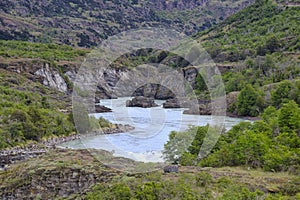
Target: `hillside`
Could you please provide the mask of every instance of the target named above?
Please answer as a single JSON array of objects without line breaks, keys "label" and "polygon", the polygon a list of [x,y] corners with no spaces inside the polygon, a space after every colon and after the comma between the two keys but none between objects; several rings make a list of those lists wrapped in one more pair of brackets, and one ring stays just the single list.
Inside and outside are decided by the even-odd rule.
[{"label": "hillside", "polygon": [[[271,1],[261,2],[259,1],[254,4],[231,16],[223,22],[212,28],[194,35],[194,38],[202,44],[220,69],[227,68],[222,74],[227,93],[243,90],[249,83],[256,91],[256,98],[251,105],[254,113],[250,114],[255,116],[262,112],[263,109],[270,105],[277,107],[281,106],[275,101],[275,91],[280,94],[280,89],[284,86],[280,82],[288,80],[291,82],[288,87],[290,94],[283,93],[276,98],[285,99],[291,99],[300,104],[299,98],[299,85],[296,80],[300,78],[300,40],[299,36],[300,30],[299,26],[300,6],[286,6],[280,3],[278,4]],[[237,114],[250,115],[238,111],[237,104],[231,106],[230,111]]]},{"label": "hillside", "polygon": [[[300,11],[299,7],[287,7],[269,2],[264,3],[255,3],[210,29],[199,33],[193,36],[207,49],[222,73],[223,80],[228,94],[228,114],[244,116],[258,116],[269,104],[279,108],[282,103],[289,99],[300,104],[300,85],[298,80],[300,75],[299,62],[299,33],[298,18]],[[31,93],[39,93],[42,97],[36,98],[38,107],[43,108],[38,101],[43,98],[53,102],[52,110],[57,108],[60,104],[67,106],[64,110],[70,110],[70,100],[64,95],[70,95],[77,70],[85,56],[92,50],[88,49],[79,49],[64,45],[36,43],[21,41],[7,41],[0,41],[0,50],[1,84],[3,96],[1,114],[8,117],[13,112],[16,105],[21,106],[18,111],[22,110],[26,113],[27,119],[32,121],[31,117],[27,115],[29,111],[26,103],[24,91]],[[157,62],[188,71],[189,69],[184,61],[162,51],[142,50],[133,53],[131,56],[125,55],[114,63],[114,67],[110,69],[103,75],[95,75],[99,83],[97,86],[96,99],[112,97],[112,88],[120,78],[120,71],[124,74],[131,74],[131,68],[140,64],[150,62]],[[200,100],[209,96],[199,76],[195,80],[195,91],[199,96]],[[25,140],[23,133],[16,133],[21,137],[13,142],[8,141],[2,143],[3,146],[11,146]],[[14,124],[9,125],[6,118],[1,118],[0,123],[3,131],[12,128]],[[20,90],[21,100],[9,105],[6,100],[11,99]],[[194,112],[208,114],[211,112],[210,104],[201,106],[202,110]],[[238,99],[238,93],[244,89],[245,98]],[[150,85],[150,94],[158,90],[156,86]],[[171,98],[167,90],[160,98]],[[31,130],[35,130],[40,122],[36,121]],[[252,102],[246,101],[249,97],[254,98]],[[52,96],[46,93],[50,89]],[[139,95],[147,95],[141,91]],[[44,134],[49,136],[54,134]],[[252,91],[251,95],[248,91]]]},{"label": "hillside", "polygon": [[57,43],[85,47],[96,46],[102,40],[108,37],[116,34],[122,31],[144,27],[149,27],[160,26],[174,29],[189,35],[208,28],[224,19],[253,2],[253,0],[238,0],[214,1],[198,0],[188,1],[184,0],[176,1],[150,0],[152,1],[138,0],[130,0],[123,1],[119,0],[107,1],[96,0],[86,1],[78,0],[68,1],[64,0],[38,1],[39,0],[29,1],[24,0],[18,1],[9,0],[0,2],[0,40],[17,40],[32,41],[46,43]]},{"label": "hillside", "polygon": [[56,150],[37,158],[31,159],[22,163],[12,165],[10,169],[0,172],[0,195],[2,199],[52,199],[56,198],[63,199],[166,199],[216,199],[220,200],[235,199],[277,199],[281,198],[288,199],[293,199],[293,195],[300,191],[297,185],[299,182],[299,177],[285,173],[267,173],[257,170],[248,170],[241,168],[218,168],[180,167],[178,173],[164,173],[160,170],[145,174],[130,174],[112,169],[105,166],[97,160],[86,150]]},{"label": "hillside", "polygon": [[[13,159],[6,159],[10,162],[0,163],[0,199],[7,199],[216,199],[221,200],[234,199],[267,199],[299,199],[300,149],[300,32],[299,24],[300,8],[297,0],[259,1],[215,1],[181,0],[175,1],[149,0],[111,1],[53,0],[45,1],[10,0],[0,1],[0,158],[6,158],[5,149],[13,152],[15,158],[27,158],[31,156],[27,150],[47,149],[42,142],[48,139],[64,138],[75,132],[74,120],[71,112],[71,95],[75,78],[81,63],[97,44],[108,36],[130,29],[147,26],[161,26],[173,28],[190,35],[206,48],[221,72],[229,103],[227,113],[235,116],[260,117],[256,122],[244,122],[223,133],[209,155],[199,160],[198,154],[206,136],[208,126],[194,127],[184,132],[172,132],[163,152],[166,159],[171,162],[179,163],[179,173],[163,173],[163,169],[150,173],[133,173],[121,172],[137,163],[126,158],[111,157],[111,153],[100,150],[81,150],[61,149],[53,146],[29,159],[17,162]],[[204,102],[199,113],[210,114],[209,93],[197,71],[195,72],[184,59],[167,52],[150,49],[142,49],[122,56],[112,64],[111,68],[92,75],[88,78],[98,81],[94,104],[103,98],[113,98],[112,89],[117,83],[122,74],[127,78],[135,67],[143,63],[156,63],[167,64],[187,78],[185,74],[193,75],[194,92],[198,95],[199,102]],[[84,110],[81,117],[88,122],[85,131],[90,131],[98,125],[110,129],[114,125],[103,119],[88,118],[88,110]],[[196,131],[196,136],[190,146],[182,149],[178,143],[185,144],[184,139],[192,131]],[[108,159],[114,164],[112,168],[106,166],[97,159]],[[169,91],[154,97],[169,100]],[[138,163],[137,167],[144,170],[152,165],[147,163]],[[159,91],[159,87],[151,85],[147,88],[150,93]],[[147,96],[145,90],[139,88],[137,94]],[[75,90],[84,95],[86,91]],[[237,12],[247,5],[251,6]],[[178,150],[174,152],[174,143]],[[21,157],[16,151],[21,150]]]},{"label": "hillside", "polygon": [[[229,64],[234,63],[241,65],[236,67],[248,67],[251,58],[253,62],[258,59],[264,60],[268,56],[270,56],[275,66],[269,67],[284,68],[284,63],[294,66],[299,63],[300,44],[299,37],[300,30],[298,20],[300,9],[298,6],[292,7],[286,7],[279,4],[271,3],[270,1],[266,3],[256,3],[250,6],[238,13],[231,16],[226,20],[213,28],[195,35],[195,38],[205,47],[216,63],[225,63]],[[267,74],[268,69],[263,72],[263,76]],[[286,62],[290,60],[290,64]],[[295,72],[295,76],[299,75]],[[242,61],[249,61],[246,63]]]}]

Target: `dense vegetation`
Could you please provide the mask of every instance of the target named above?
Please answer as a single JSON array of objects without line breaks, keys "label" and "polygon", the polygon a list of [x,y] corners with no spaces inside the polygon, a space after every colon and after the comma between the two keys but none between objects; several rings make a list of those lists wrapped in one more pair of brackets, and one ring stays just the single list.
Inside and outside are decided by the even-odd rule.
[{"label": "dense vegetation", "polygon": [[99,199],[103,200],[116,199],[145,199],[150,200],[155,199],[159,200],[168,199],[188,199],[192,200],[201,199],[236,200],[253,199],[264,199],[268,200],[277,199],[291,199],[299,197],[297,186],[299,182],[299,178],[291,179],[290,183],[282,185],[282,188],[276,190],[277,194],[266,193],[259,189],[249,186],[253,183],[244,183],[240,180],[237,180],[233,177],[220,176],[216,178],[212,176],[218,174],[211,171],[206,172],[204,171],[197,172],[195,169],[194,173],[181,173],[178,175],[170,175],[170,178],[158,172],[140,177],[132,177],[124,176],[116,179],[107,184],[102,183],[95,186],[91,191],[87,193],[87,199]]},{"label": "dense vegetation", "polygon": [[[72,113],[66,114],[63,113],[58,109],[59,105],[48,102],[49,96],[45,95],[41,96],[35,93],[26,91],[20,91],[8,88],[4,86],[0,86],[0,105],[1,109],[0,114],[1,115],[0,122],[0,149],[24,144],[29,142],[40,141],[52,137],[66,136],[76,131],[75,130]],[[116,126],[103,118],[95,119],[97,118],[91,116],[89,117],[87,112],[82,113],[82,118],[86,118],[87,126],[84,127],[86,131],[94,131],[101,128],[103,132],[107,129],[115,128]]]},{"label": "dense vegetation", "polygon": [[248,84],[241,90],[235,103],[231,105],[232,106],[228,109],[232,112],[242,116],[257,116],[261,114],[267,106],[273,106],[278,109],[285,103],[291,100],[295,101],[300,106],[300,79],[290,81],[286,80],[276,84],[268,85],[265,87],[259,88],[255,88],[249,84]]},{"label": "dense vegetation", "polygon": [[[37,82],[29,80],[24,76],[4,70],[0,69],[0,140],[0,149],[12,147],[32,142],[38,142],[47,138],[65,136],[69,135],[75,132],[73,117],[71,110],[70,96],[49,88]],[[103,118],[95,119],[97,118],[91,116],[89,117],[86,110],[81,112],[82,119],[86,119],[86,123],[85,131],[92,131],[101,129],[104,131],[107,129],[116,128],[116,126]]]},{"label": "dense vegetation", "polygon": [[[287,99],[293,100],[300,105],[299,98],[299,78],[300,74],[299,59],[300,44],[299,35],[300,29],[298,23],[298,18],[300,11],[299,7],[286,7],[278,5],[271,1],[256,1],[256,3],[231,16],[222,23],[208,30],[194,36],[207,50],[216,63],[221,66],[229,66],[231,69],[224,72],[222,76],[225,86],[226,92],[241,91],[238,100],[228,111],[243,116],[258,116],[267,107],[272,105],[279,109],[281,103]],[[205,92],[204,83],[199,78],[196,89],[197,93]],[[272,97],[270,99],[270,92]]]},{"label": "dense vegetation", "polygon": [[239,60],[243,60],[248,56],[252,57],[255,56],[264,56],[267,54],[272,54],[278,52],[292,52],[299,51],[300,46],[298,34],[300,30],[298,24],[297,16],[299,16],[300,9],[297,7],[284,7],[274,4],[270,1],[257,1],[256,3],[231,16],[221,24],[205,32],[201,32],[195,36],[198,40],[202,41],[205,47],[208,48],[213,58],[217,58],[217,62],[228,61],[234,62]]},{"label": "dense vegetation", "polygon": [[[198,160],[198,154],[203,141],[207,134],[208,126],[200,127],[194,127],[185,132],[171,132],[169,141],[165,145],[165,149],[164,153],[166,158],[170,161],[179,163],[185,165],[195,164],[201,166],[219,167],[224,166],[241,166],[253,168],[261,168],[267,171],[279,172],[282,171],[288,171],[291,173],[300,174],[300,107],[293,101],[289,101],[283,104],[279,110],[271,106],[266,109],[262,115],[262,119],[254,122],[243,122],[235,126],[221,136],[208,157]],[[190,146],[186,149],[181,148],[180,151],[174,153],[172,146],[180,141],[184,143],[193,132],[197,132]],[[178,144],[175,148],[178,148]]]},{"label": "dense vegetation", "polygon": [[48,102],[47,96],[41,96],[33,92],[27,91],[20,91],[2,86],[0,86],[0,98],[1,100],[0,105],[1,109],[0,114],[0,149],[3,148],[19,145],[29,141],[39,141],[47,137],[67,135],[74,131],[74,126],[70,116],[58,111],[57,107]]}]

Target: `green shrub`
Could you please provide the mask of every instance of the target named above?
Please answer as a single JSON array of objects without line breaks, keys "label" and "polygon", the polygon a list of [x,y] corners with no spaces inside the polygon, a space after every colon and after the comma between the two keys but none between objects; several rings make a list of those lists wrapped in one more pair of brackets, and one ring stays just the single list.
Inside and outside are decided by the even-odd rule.
[{"label": "green shrub", "polygon": [[196,177],[196,185],[200,187],[205,187],[210,184],[211,184],[212,180],[213,180],[211,175],[205,172],[201,172],[197,174]]},{"label": "green shrub", "polygon": [[300,186],[299,188],[300,182],[300,177],[296,177],[298,178],[294,178],[286,183],[281,189],[285,195],[293,196],[299,193],[300,193]]}]

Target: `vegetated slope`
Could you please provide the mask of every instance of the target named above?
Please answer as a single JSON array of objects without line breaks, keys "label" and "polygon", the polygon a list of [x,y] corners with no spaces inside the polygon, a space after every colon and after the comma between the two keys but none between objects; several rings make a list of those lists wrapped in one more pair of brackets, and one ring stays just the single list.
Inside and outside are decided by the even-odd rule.
[{"label": "vegetated slope", "polygon": [[[261,168],[266,171],[278,172],[283,171],[299,175],[300,151],[299,153],[300,137],[300,75],[299,60],[300,50],[299,35],[300,31],[299,24],[300,9],[297,5],[287,7],[268,1],[256,3],[230,17],[218,26],[194,36],[207,50],[218,65],[229,67],[222,75],[227,92],[239,91],[235,103],[228,109],[240,116],[259,116],[263,119],[253,123],[247,122],[240,123],[227,132],[222,134],[217,143],[207,157],[199,159],[198,154],[201,146],[206,136],[208,127],[196,127],[184,132],[173,132],[165,146],[165,157],[171,161],[176,161],[183,165],[193,165],[214,167],[227,166],[241,166],[251,168]],[[197,131],[197,135],[190,146],[182,148],[181,156],[174,155],[179,152],[172,151],[173,144],[181,140],[185,140],[190,131]],[[291,190],[288,193],[296,198],[299,191]],[[199,78],[197,89],[201,88],[203,84]],[[203,90],[199,92],[205,93],[207,91]]]},{"label": "vegetated slope", "polygon": [[22,145],[26,143],[39,141],[51,137],[65,136],[70,134],[75,131],[74,124],[71,113],[71,104],[70,91],[72,91],[72,83],[64,73],[65,69],[78,63],[75,62],[80,62],[89,51],[83,49],[79,50],[66,45],[48,44],[35,43],[22,41],[2,41],[0,43],[0,95],[1,99],[0,104],[0,149],[14,147],[12,146]]},{"label": "vegetated slope", "polygon": [[[29,198],[52,199],[56,198],[63,199],[174,199],[255,199],[259,198],[264,199],[277,199],[283,196],[287,198],[292,196],[299,191],[297,184],[299,177],[285,173],[266,173],[256,170],[246,170],[239,168],[231,168],[205,169],[197,167],[179,167],[179,174],[165,173],[160,170],[151,173],[143,174],[130,174],[106,167],[94,157],[86,150],[76,150],[58,149],[36,158],[12,165],[7,171],[0,171],[0,197],[3,199],[20,199]],[[101,154],[101,150],[95,150],[94,153]],[[127,165],[125,161],[122,165]]]},{"label": "vegetated slope", "polygon": [[[271,97],[275,89],[280,88],[281,84],[273,84],[286,80],[290,80],[291,84],[287,88],[291,94],[277,98],[286,98],[294,100],[300,105],[299,97],[299,84],[292,81],[300,77],[300,28],[299,23],[300,7],[296,6],[291,6],[287,7],[270,1],[257,1],[256,3],[231,16],[223,22],[207,31],[201,32],[195,35],[195,39],[199,41],[206,49],[218,66],[229,69],[222,74],[227,93],[244,90],[245,95],[251,86],[255,89],[256,96],[249,107],[253,111],[245,112],[239,112],[233,104],[232,111],[244,115],[248,115],[256,116],[266,107],[271,104],[277,107],[281,105],[274,102]],[[200,80],[198,88],[203,88]],[[294,91],[298,94],[294,96]]]},{"label": "vegetated slope", "polygon": [[0,108],[0,149],[11,147],[34,141],[39,141],[48,137],[55,137],[68,135],[75,131],[75,127],[74,127],[71,114],[66,113],[70,108],[70,98],[65,94],[49,88],[37,82],[31,80],[24,76],[1,69],[0,70]]},{"label": "vegetated slope", "polygon": [[[279,172],[282,171],[288,171],[294,174],[300,174],[300,154],[299,150],[300,144],[300,108],[294,101],[290,101],[284,104],[278,111],[273,107],[268,107],[262,115],[262,119],[254,122],[242,122],[226,132],[222,133],[219,138],[215,138],[220,134],[213,129],[211,136],[207,137],[208,126],[198,127],[194,127],[184,132],[172,132],[169,137],[169,141],[165,145],[164,154],[166,159],[171,162],[178,162],[183,165],[191,165],[196,164],[202,166],[216,167],[231,166],[243,166],[251,168],[261,168],[267,171]],[[218,141],[206,158],[198,154],[203,143],[204,139],[209,143],[209,140],[218,139]],[[197,132],[195,137],[189,147],[185,146],[189,140],[190,135]],[[177,151],[173,150],[175,145]],[[177,141],[181,141],[179,146]]]},{"label": "vegetated slope", "polygon": [[60,45],[52,43],[42,44],[44,43],[36,43],[24,41],[0,40],[0,56],[2,57],[1,61],[9,62],[10,60],[23,58],[34,59],[38,59],[45,60],[52,63],[62,61],[70,61],[74,62],[79,61],[79,62],[83,60],[83,56],[84,56],[91,51],[87,49],[76,49],[70,46],[64,45]]},{"label": "vegetated slope", "polygon": [[171,1],[153,0],[149,1],[141,0],[127,1],[115,0],[111,1],[105,0],[98,0],[86,1],[78,0],[68,1],[64,0],[48,1],[25,1],[27,0],[15,1],[10,0],[0,2],[0,39],[9,40],[23,40],[28,41],[61,43],[83,47],[89,47],[97,45],[102,40],[109,36],[116,34],[122,31],[144,27],[160,26],[174,29],[187,34],[191,34],[209,27],[248,5],[254,2],[251,0],[239,0],[213,1],[199,0],[187,1],[183,0],[177,1]]},{"label": "vegetated slope", "polygon": [[[226,63],[230,65],[232,62],[236,63],[240,70],[256,70],[252,68],[257,66],[255,61],[259,60],[261,65],[260,70],[262,77],[261,82],[263,82],[264,78],[272,70],[279,73],[282,67],[284,71],[299,64],[300,42],[299,34],[300,32],[299,21],[300,7],[284,7],[268,1],[265,3],[256,3],[237,13],[230,17],[222,23],[207,31],[201,32],[195,36],[207,50],[217,63]],[[271,59],[269,62],[270,66],[264,66],[267,56]],[[297,76],[300,74],[295,72],[292,76]],[[286,76],[282,79],[293,78],[293,77]],[[275,76],[277,74],[271,73]]]},{"label": "vegetated slope", "polygon": [[[241,116],[260,116],[261,120],[253,122],[243,122],[235,126],[230,130],[221,134],[216,144],[206,157],[199,155],[200,149],[205,141],[210,144],[210,140],[214,141],[219,134],[213,130],[208,137],[208,126],[194,127],[184,132],[172,132],[169,136],[169,141],[165,144],[164,151],[165,158],[172,162],[178,162],[183,165],[195,165],[203,167],[211,167],[238,166],[261,169],[265,171],[278,172],[286,171],[292,174],[299,175],[300,171],[300,104],[299,31],[298,20],[300,11],[299,7],[284,7],[268,2],[258,2],[230,17],[219,26],[195,36],[208,50],[219,65],[227,66],[231,69],[222,75],[226,85],[227,92],[240,91],[235,102],[229,109]],[[290,188],[288,192],[292,199],[299,199],[299,189],[294,190]],[[189,139],[188,135],[197,132],[190,146],[184,146]],[[173,151],[175,145],[177,151]],[[280,194],[276,198],[280,198]]]}]

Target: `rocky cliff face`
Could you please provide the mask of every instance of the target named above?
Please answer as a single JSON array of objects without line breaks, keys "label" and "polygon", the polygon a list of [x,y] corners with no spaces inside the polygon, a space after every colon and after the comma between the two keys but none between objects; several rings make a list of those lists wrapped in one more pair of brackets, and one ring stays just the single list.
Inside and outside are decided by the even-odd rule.
[{"label": "rocky cliff face", "polygon": [[[95,96],[95,101],[99,102],[100,99],[120,97],[121,96],[143,96],[158,99],[170,99],[175,97],[176,95],[172,89],[166,86],[170,85],[174,88],[178,88],[174,84],[176,81],[161,80],[163,78],[157,75],[157,80],[153,80],[155,83],[148,83],[147,77],[140,73],[142,70],[138,73],[132,69],[116,67],[112,67],[107,69],[96,69],[92,71],[87,70],[79,73],[79,63],[76,64],[72,63],[58,63],[57,67],[45,61],[29,59],[20,59],[9,62],[0,62],[0,68],[23,75],[32,81],[37,81],[48,87],[70,95],[73,89],[72,87],[76,82],[79,86],[84,83],[88,86],[83,86],[82,90],[89,91]],[[177,68],[178,76],[178,80],[184,77],[186,81],[193,86],[195,85],[196,79],[198,73],[196,69],[189,67]],[[154,67],[152,71],[157,71]]]},{"label": "rocky cliff face", "polygon": [[[157,99],[168,100],[165,105],[166,108],[177,107],[185,107],[190,108],[186,113],[189,114],[211,114],[211,103],[209,102],[204,103],[200,101],[199,108],[192,108],[188,105],[179,105],[175,98],[181,98],[185,95],[177,96],[176,93],[176,88],[182,87],[181,82],[176,80],[185,80],[190,86],[195,87],[196,80],[198,72],[195,68],[188,66],[175,69],[178,73],[176,79],[169,82],[165,80],[161,80],[160,76],[152,75],[153,77],[157,77],[157,80],[153,79],[153,83],[148,83],[145,77],[135,71],[135,69],[129,69],[125,67],[113,67],[105,69],[83,70],[84,73],[80,73],[79,63],[58,63],[57,67],[52,66],[51,64],[45,61],[37,60],[24,59],[10,62],[1,62],[0,67],[6,70],[25,75],[30,81],[37,81],[48,87],[52,88],[60,92],[71,95],[73,89],[73,85],[80,88],[84,92],[78,96],[84,95],[88,92],[92,97],[85,102],[89,112],[110,112],[111,110],[99,105],[93,106],[102,99],[112,98],[126,96],[142,96]],[[229,94],[227,100],[228,108],[236,99],[236,94],[233,99]],[[170,57],[165,57],[160,63],[165,63],[170,61]],[[223,72],[231,69],[231,68],[221,66],[220,70]],[[156,69],[149,69],[153,73],[155,73]],[[144,70],[139,71],[144,73]],[[170,85],[172,87],[166,87]]]},{"label": "rocky cliff face", "polygon": [[[184,73],[185,68],[181,68],[177,69],[177,77],[171,77],[177,80],[167,79],[168,73],[164,75],[161,74],[156,76],[155,73],[159,73],[156,68],[148,70],[153,74],[150,79],[146,76],[142,75],[143,70],[138,72],[138,74],[135,70],[110,68],[108,69],[101,69],[97,70],[93,73],[86,73],[77,76],[77,86],[81,87],[83,91],[84,90],[94,92],[97,99],[133,96],[141,96],[164,100],[173,98],[179,94],[183,96],[184,89],[182,83],[185,78],[191,85],[195,85],[196,79],[198,74],[197,70],[190,71],[192,70],[188,69],[190,73]],[[94,90],[90,86],[94,84]],[[180,87],[182,91],[178,92]]]},{"label": "rocky cliff face", "polygon": [[18,59],[20,60],[15,60],[11,62],[1,62],[0,64],[0,68],[20,74],[21,74],[25,76],[29,79],[33,81],[38,81],[42,83],[44,85],[54,89],[61,92],[67,93],[71,89],[68,84],[68,80],[66,76],[61,72],[60,72],[59,68],[56,68],[46,61],[29,59]]},{"label": "rocky cliff face", "polygon": [[58,71],[50,69],[49,65],[50,64],[46,63],[41,68],[37,70],[34,74],[35,75],[42,77],[43,81],[43,85],[48,86],[62,92],[67,92],[67,90],[68,90],[66,81],[61,75]]}]

